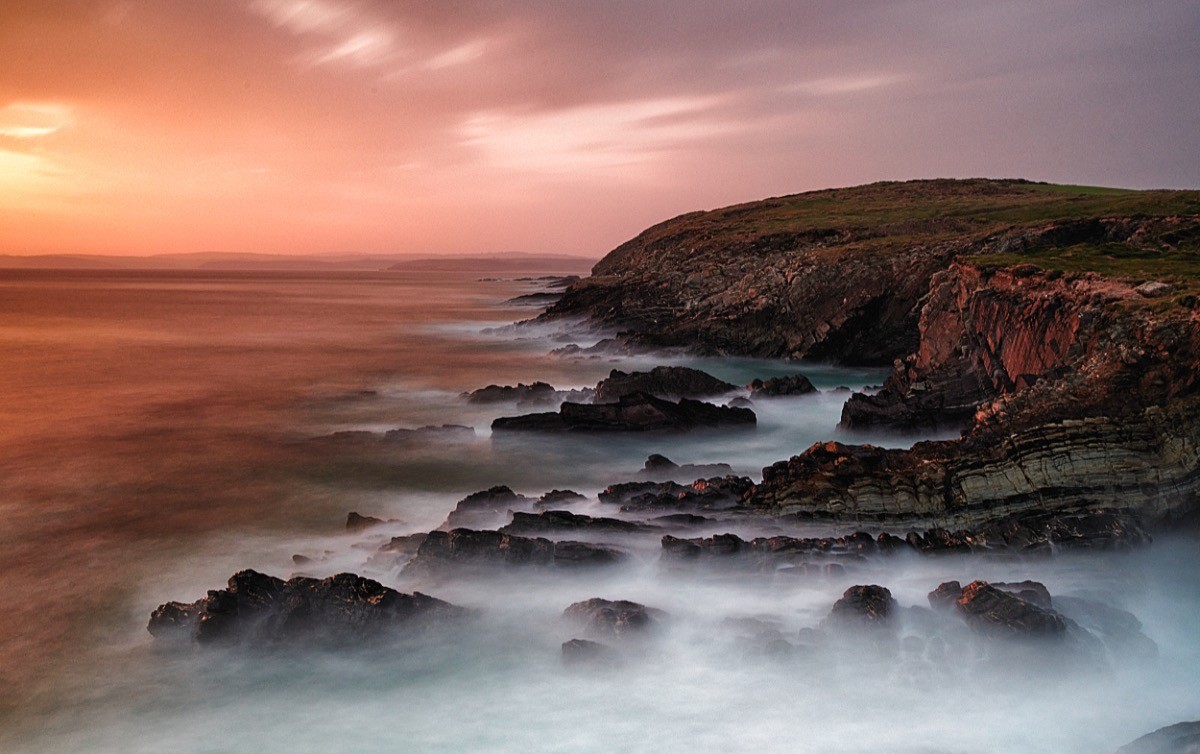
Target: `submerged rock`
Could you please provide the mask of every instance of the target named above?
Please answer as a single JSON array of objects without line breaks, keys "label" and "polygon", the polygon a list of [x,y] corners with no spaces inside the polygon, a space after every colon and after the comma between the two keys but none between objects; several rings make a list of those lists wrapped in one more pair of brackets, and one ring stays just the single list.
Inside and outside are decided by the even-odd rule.
[{"label": "submerged rock", "polygon": [[492,422],[492,431],[553,431],[604,432],[679,431],[730,426],[752,426],[757,422],[754,412],[748,409],[724,407],[685,398],[675,403],[644,393],[634,393],[620,397],[616,403],[589,404],[566,402],[560,406],[558,413],[541,413],[498,418]]},{"label": "submerged rock", "polygon": [[207,596],[193,603],[168,602],[151,613],[148,630],[157,639],[192,640],[201,643],[240,643],[267,645],[301,642],[335,643],[354,642],[386,636],[420,621],[452,619],[465,616],[466,610],[420,593],[404,594],[358,575],[342,573],[323,580],[305,577],[295,577],[287,581],[246,569],[231,577],[226,589],[209,591]]},{"label": "submerged rock", "polygon": [[649,372],[636,372],[628,373],[614,369],[608,377],[597,384],[594,397],[595,402],[616,401],[625,396],[636,393],[645,393],[659,398],[676,400],[682,398],[702,398],[718,396],[736,390],[736,386],[718,379],[700,370],[676,366],[657,366]]},{"label": "submerged rock", "polygon": [[609,665],[615,663],[618,658],[615,650],[607,645],[594,641],[579,638],[575,638],[562,643],[561,648],[562,661],[564,665],[594,667]]},{"label": "submerged rock", "polygon": [[623,600],[614,601],[598,598],[594,598],[572,604],[563,613],[564,618],[580,624],[592,635],[620,637],[635,634],[642,634],[655,628],[667,615],[663,611],[634,602]]},{"label": "submerged rock", "polygon": [[570,567],[611,565],[625,560],[625,554],[615,548],[603,545],[570,541],[555,542],[542,538],[530,538],[494,531],[479,531],[457,528],[448,532],[438,531],[430,532],[418,549],[416,555],[404,568],[402,575],[425,575],[458,568],[482,568],[486,570],[497,566]]}]

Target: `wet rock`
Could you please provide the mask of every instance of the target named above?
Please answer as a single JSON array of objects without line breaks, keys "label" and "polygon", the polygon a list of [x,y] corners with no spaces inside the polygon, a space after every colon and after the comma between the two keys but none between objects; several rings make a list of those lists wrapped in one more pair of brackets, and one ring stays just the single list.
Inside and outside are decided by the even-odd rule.
[{"label": "wet rock", "polygon": [[441,528],[445,530],[456,528],[479,528],[497,525],[506,522],[510,512],[516,510],[527,510],[533,507],[533,500],[525,496],[516,494],[508,486],[498,485],[483,491],[473,493],[457,503],[456,508],[449,515]]},{"label": "wet rock", "polygon": [[636,534],[656,531],[654,527],[619,519],[583,515],[561,510],[551,510],[537,513],[514,512],[512,521],[499,530],[505,534],[539,535],[557,532],[568,532],[594,534]]},{"label": "wet rock", "polygon": [[666,535],[661,540],[663,561],[670,562],[724,559],[736,556],[740,558],[744,567],[762,571],[772,571],[781,566],[790,565],[801,570],[785,569],[798,575],[827,576],[844,574],[844,566],[830,561],[856,559],[876,552],[876,544],[869,534],[860,532],[842,537],[800,538],[785,536],[761,537],[747,541],[733,534],[726,533],[704,538],[687,539]]},{"label": "wet rock", "polygon": [[1200,721],[1179,723],[1161,728],[1134,741],[1120,748],[1116,754],[1195,754],[1200,751]]},{"label": "wet rock", "polygon": [[357,642],[394,634],[397,630],[430,620],[442,620],[462,617],[467,611],[418,592],[404,594],[358,575],[342,573],[323,580],[305,577],[295,577],[287,581],[249,570],[231,576],[226,589],[209,591],[207,596],[191,604],[172,602],[162,605],[151,614],[148,630],[156,639],[191,640],[201,643],[244,643],[258,645],[305,642],[328,643]]},{"label": "wet rock", "polygon": [[617,564],[625,559],[625,553],[609,546],[571,541],[554,542],[544,538],[530,538],[494,531],[477,531],[459,528],[448,532],[438,531],[430,532],[418,549],[416,555],[404,568],[402,575],[435,575],[440,572],[460,568],[490,570],[498,566],[513,567],[583,567]]},{"label": "wet rock", "polygon": [[563,664],[569,666],[597,667],[614,664],[618,658],[615,650],[607,645],[594,641],[576,638],[564,642],[561,646],[561,653]]},{"label": "wet rock", "polygon": [[533,402],[552,402],[557,394],[556,388],[547,383],[539,381],[531,384],[518,383],[514,386],[507,385],[503,386],[493,384],[461,395],[471,404],[487,404],[503,402],[515,402],[523,400]]},{"label": "wet rock", "polygon": [[736,390],[736,386],[718,379],[700,370],[676,366],[658,366],[647,372],[637,372],[627,373],[614,369],[607,378],[597,384],[594,397],[595,402],[610,402],[635,393],[643,393],[663,399],[700,398],[717,396]]},{"label": "wet rock", "polygon": [[782,377],[775,377],[765,380],[755,379],[748,385],[751,399],[804,395],[819,392],[807,377],[803,373]]},{"label": "wet rock", "polygon": [[946,610],[953,609],[962,595],[962,586],[960,582],[956,581],[948,581],[941,584],[935,589],[928,594],[928,600],[931,607],[935,609],[941,609]]},{"label": "wet rock", "polygon": [[387,523],[385,520],[370,516],[363,516],[356,512],[350,512],[347,517],[346,526],[346,531],[353,533],[357,533],[370,528]]},{"label": "wet rock", "polygon": [[652,454],[647,460],[643,469],[639,472],[638,476],[658,481],[689,482],[693,480],[728,475],[732,474],[732,466],[723,463],[711,464],[676,464],[664,456],[657,454]]},{"label": "wet rock", "polygon": [[379,551],[383,553],[406,555],[414,554],[425,540],[429,534],[423,532],[394,537],[388,542],[381,546]]},{"label": "wet rock", "polygon": [[649,523],[653,525],[665,527],[697,527],[712,523],[714,519],[694,514],[683,513],[658,516],[650,519]]},{"label": "wet rock", "polygon": [[566,402],[560,406],[558,413],[542,413],[498,418],[492,422],[492,431],[595,432],[687,431],[704,428],[735,427],[752,427],[756,422],[755,412],[745,409],[724,407],[685,398],[675,404],[642,392],[622,396],[616,403],[587,404]]},{"label": "wet rock", "polygon": [[898,607],[889,590],[884,587],[876,585],[859,585],[850,587],[834,605],[826,621],[832,625],[842,627],[878,629],[894,627],[894,614]]},{"label": "wet rock", "polygon": [[1020,582],[990,582],[991,586],[1014,595],[1025,601],[1047,610],[1051,610],[1054,608],[1051,595],[1045,585],[1035,581],[1027,580]]},{"label": "wet rock", "polygon": [[628,482],[609,486],[598,494],[600,502],[620,505],[622,511],[640,511],[662,509],[703,510],[718,510],[737,507],[740,501],[754,485],[748,477],[728,476],[697,480],[689,485],[682,485],[675,482]]},{"label": "wet rock", "polygon": [[634,602],[623,600],[614,601],[598,598],[594,598],[572,604],[563,613],[564,618],[582,625],[591,635],[619,637],[630,635],[643,634],[656,628],[666,616],[663,611]]},{"label": "wet rock", "polygon": [[587,498],[583,495],[572,490],[560,490],[556,489],[548,492],[539,497],[535,503],[535,507],[541,508],[586,501]]},{"label": "wet rock", "polygon": [[964,587],[957,603],[958,611],[970,628],[985,636],[1001,638],[1060,638],[1065,636],[1068,625],[1062,616],[993,586],[987,582],[977,580]]}]

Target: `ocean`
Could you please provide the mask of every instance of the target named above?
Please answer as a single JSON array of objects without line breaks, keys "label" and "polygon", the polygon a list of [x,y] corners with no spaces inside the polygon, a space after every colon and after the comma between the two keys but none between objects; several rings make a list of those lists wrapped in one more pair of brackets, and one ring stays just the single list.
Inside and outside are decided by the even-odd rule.
[{"label": "ocean", "polygon": [[[654,550],[631,545],[631,564],[608,572],[565,576],[498,573],[493,578],[410,585],[377,549],[391,536],[435,529],[464,495],[502,483],[531,496],[566,487],[592,497],[607,485],[632,479],[652,452],[682,463],[724,463],[757,480],[763,467],[829,438],[903,446],[917,438],[842,436],[836,428],[844,391],[880,383],[885,371],[746,359],[701,359],[667,355],[557,357],[550,352],[572,342],[586,346],[602,335],[553,327],[509,328],[540,311],[510,300],[540,289],[537,283],[478,271],[325,272],[0,271],[0,749],[17,752],[640,751],[1104,751],[1164,724],[1200,717],[1200,648],[1194,640],[1200,599],[1195,540],[1165,541],[1137,554],[998,561],[902,558],[835,576],[806,579],[727,573],[674,573],[659,567]],[[833,601],[852,583],[884,583],[904,606],[923,605],[928,590],[947,579],[1042,580],[1054,592],[1098,596],[1137,615],[1158,653],[1133,659],[1108,652],[1058,664],[1037,653],[1004,668],[966,638],[939,662],[928,647],[804,650],[781,657],[748,649],[730,623],[753,618],[787,638],[820,624]],[[358,572],[405,591],[420,590],[479,611],[469,626],[394,647],[297,652],[163,651],[145,631],[149,612],[163,601],[197,599],[245,567],[277,575]],[[461,393],[492,384],[545,381],[561,389],[592,386],[612,369],[643,369],[662,363],[693,365],[734,383],[803,371],[823,393],[756,404],[757,429],[684,436],[490,436],[491,419],[525,411],[512,404],[468,404]],[[599,673],[562,666],[559,645],[576,634],[557,617],[571,602],[596,596],[645,602],[672,616],[663,635],[630,649],[621,665]],[[472,428],[415,442],[380,442],[382,432],[432,425]],[[350,510],[392,521],[365,533],[344,531]]]}]

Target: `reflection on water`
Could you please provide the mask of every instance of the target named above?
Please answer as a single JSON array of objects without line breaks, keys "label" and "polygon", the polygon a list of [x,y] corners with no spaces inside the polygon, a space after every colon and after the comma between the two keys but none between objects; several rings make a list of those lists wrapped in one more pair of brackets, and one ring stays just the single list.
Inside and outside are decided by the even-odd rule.
[{"label": "reflection on water", "polygon": [[[7,596],[0,604],[0,742],[7,751],[181,751],[684,751],[722,749],[776,751],[1096,751],[1200,712],[1194,627],[1200,606],[1192,541],[1129,557],[1023,562],[901,559],[872,563],[844,576],[809,579],[663,571],[654,538],[625,543],[635,556],[629,566],[579,577],[541,574],[414,583],[374,552],[388,536],[434,528],[464,494],[502,483],[531,496],[558,487],[593,495],[607,484],[631,479],[651,452],[680,463],[730,463],[736,472],[758,478],[763,466],[836,434],[843,395],[832,388],[879,383],[882,372],[747,360],[677,360],[735,383],[802,370],[827,393],[756,403],[756,430],[677,437],[489,436],[492,418],[529,410],[512,404],[468,405],[459,394],[481,386],[545,380],[562,389],[593,385],[611,369],[649,368],[655,358],[553,358],[554,333],[484,329],[530,315],[529,309],[498,304],[531,286],[447,273],[150,273],[4,273],[0,282],[0,515],[0,569]],[[854,582],[887,584],[903,606],[922,605],[926,591],[949,578],[1040,579],[1056,594],[1087,592],[1138,614],[1161,650],[1158,660],[1082,662],[1050,675],[1033,666],[1001,673],[968,644],[956,660],[933,667],[855,647],[779,658],[746,648],[724,619],[758,617],[794,641],[801,629],[817,625],[841,591]],[[306,573],[360,572],[407,591],[415,588],[481,611],[476,621],[453,632],[380,651],[306,654],[164,653],[154,648],[144,627],[150,608],[169,599],[196,599],[243,567],[288,576],[296,553],[312,558]],[[625,665],[590,674],[561,667],[558,645],[577,634],[557,618],[567,604],[593,596],[638,600],[671,613],[663,634],[628,651]],[[336,432],[467,424],[476,436],[389,443],[378,437],[329,439]],[[398,522],[357,536],[340,531],[350,509]]]}]

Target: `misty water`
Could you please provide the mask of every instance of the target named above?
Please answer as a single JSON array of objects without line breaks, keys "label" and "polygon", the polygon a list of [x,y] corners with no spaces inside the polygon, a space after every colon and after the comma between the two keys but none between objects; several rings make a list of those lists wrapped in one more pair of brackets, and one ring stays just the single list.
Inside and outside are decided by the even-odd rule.
[{"label": "misty water", "polygon": [[[41,752],[616,751],[1109,751],[1157,727],[1200,716],[1200,580],[1195,539],[1162,539],[1139,553],[1011,559],[903,556],[865,560],[835,574],[748,573],[732,568],[678,568],[660,563],[658,537],[601,538],[631,553],[625,565],[583,572],[526,569],[441,578],[401,576],[403,559],[377,551],[393,536],[436,528],[464,495],[501,483],[530,496],[567,487],[589,496],[576,512],[613,515],[594,495],[608,484],[634,479],[649,453],[662,453],[678,463],[725,463],[758,481],[762,467],[830,438],[903,446],[915,438],[842,436],[836,428],[845,392],[881,382],[882,371],[754,360],[549,355],[570,340],[559,328],[506,328],[537,311],[504,302],[537,287],[529,281],[485,279],[482,271],[378,273],[5,273],[0,279],[0,516],[0,572],[6,593],[0,607],[0,750]],[[168,600],[193,601],[247,567],[282,577],[357,572],[404,591],[418,590],[475,610],[471,620],[383,645],[316,650],[157,648],[145,628],[151,609]],[[490,436],[491,419],[535,409],[466,403],[460,393],[487,385],[544,380],[562,389],[595,385],[609,370],[647,368],[662,363],[694,365],[733,383],[803,371],[822,394],[756,402],[757,429],[678,436]],[[1053,595],[1083,597],[1134,613],[1154,647],[1080,642],[1068,649],[982,640],[922,610],[929,590],[946,580],[1043,581]],[[560,616],[568,604],[592,597],[635,600],[668,613],[657,633],[619,643],[620,661],[598,669],[563,665],[560,644],[583,633]],[[904,609],[898,636],[889,639],[836,634],[808,642],[847,586],[886,585]],[[446,424],[470,426],[476,434],[398,443],[329,436]],[[395,521],[358,534],[344,531],[351,510]],[[855,528],[779,528],[762,533],[844,534]],[[736,529],[725,523],[680,535],[699,536]]]}]

